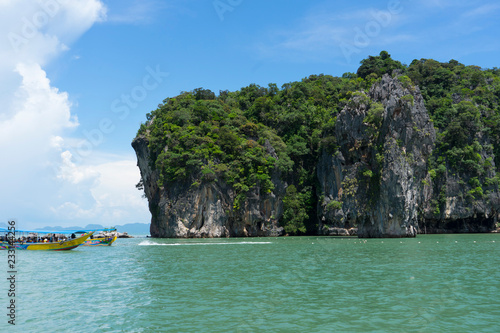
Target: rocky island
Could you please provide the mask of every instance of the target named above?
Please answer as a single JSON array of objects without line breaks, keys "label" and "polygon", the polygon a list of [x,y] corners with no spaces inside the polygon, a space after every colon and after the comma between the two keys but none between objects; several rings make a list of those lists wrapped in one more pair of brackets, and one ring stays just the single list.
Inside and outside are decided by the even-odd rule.
[{"label": "rocky island", "polygon": [[225,237],[299,235],[304,234],[329,235],[357,235],[361,237],[414,237],[419,233],[488,232],[496,229],[499,217],[500,201],[498,167],[500,160],[500,70],[466,66],[454,60],[444,63],[429,59],[414,60],[408,67],[393,59],[383,50],[379,56],[372,56],[362,61],[357,73],[346,73],[341,77],[313,75],[298,82],[286,83],[280,89],[273,83],[264,88],[254,84],[235,92],[221,91],[217,96],[209,90],[200,88],[167,99],[148,115],[132,143],[137,155],[142,180],[136,185],[147,197],[151,214],[151,236],[156,237]]}]

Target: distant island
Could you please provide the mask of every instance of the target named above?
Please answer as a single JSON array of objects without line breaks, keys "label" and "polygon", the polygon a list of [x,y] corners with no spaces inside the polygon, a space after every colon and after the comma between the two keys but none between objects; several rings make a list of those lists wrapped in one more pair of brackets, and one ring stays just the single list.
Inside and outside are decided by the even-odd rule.
[{"label": "distant island", "polygon": [[147,197],[151,214],[151,236],[156,237],[217,237],[303,235],[357,235],[361,237],[414,237],[419,233],[490,232],[497,228],[500,209],[499,177],[500,155],[500,68],[485,69],[475,66],[466,66],[455,60],[443,63],[430,59],[415,60],[409,65],[402,64],[383,51],[378,55],[364,59],[356,73],[346,73],[341,76],[313,75],[296,82],[286,83],[280,88],[273,84],[263,87],[253,84],[234,92],[220,91],[218,95],[209,90],[201,88],[165,99],[155,110],[148,114],[132,143],[137,155],[141,178],[137,186]]},{"label": "distant island", "polygon": [[[123,233],[125,232],[131,235],[149,235],[150,225],[143,223],[129,223],[131,224],[119,225],[108,225],[104,226],[99,224],[89,224],[84,227],[78,226],[65,227],[57,226],[47,226],[39,228],[36,228],[36,230],[44,231],[45,230],[62,230],[60,231],[69,230],[87,230],[102,229],[111,227],[115,227],[119,233]],[[0,227],[7,228],[7,224],[4,223],[0,223]]]}]

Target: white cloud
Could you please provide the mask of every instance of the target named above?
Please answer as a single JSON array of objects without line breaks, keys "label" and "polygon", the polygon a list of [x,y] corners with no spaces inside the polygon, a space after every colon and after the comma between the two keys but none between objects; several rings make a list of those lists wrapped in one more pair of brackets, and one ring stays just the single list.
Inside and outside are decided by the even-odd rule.
[{"label": "white cloud", "polygon": [[[492,1],[438,0],[423,0],[419,2],[404,1],[373,4],[367,7],[361,4],[341,5],[336,2],[321,2],[299,20],[279,31],[271,31],[266,38],[259,37],[259,41],[252,47],[260,57],[268,59],[286,60],[294,62],[334,62],[344,65],[354,65],[369,54],[374,54],[384,50],[401,55],[406,54],[408,58],[426,56],[445,59],[460,57],[471,50],[482,52],[493,52],[492,45],[497,49],[497,45],[488,33],[480,33],[486,31],[494,31],[498,26],[496,18],[500,10],[500,4]],[[473,47],[464,47],[464,38],[471,38],[466,44]]]},{"label": "white cloud", "polygon": [[458,3],[460,1],[454,0],[421,0],[421,5],[423,5],[425,7],[431,8],[435,8],[437,7],[441,9],[443,9]]},{"label": "white cloud", "polygon": [[[0,149],[6,164],[0,167],[29,172],[37,165],[47,165],[50,161],[52,148],[54,144],[54,137],[62,133],[65,129],[74,127],[78,125],[77,117],[70,113],[71,106],[66,93],[57,91],[58,89],[50,86],[50,82],[46,77],[45,72],[36,64],[18,64],[15,70],[22,78],[21,84],[13,95],[10,103],[11,109],[4,113],[0,123]],[[0,175],[0,177],[12,177],[7,175]]]},{"label": "white cloud", "polygon": [[62,52],[68,49],[68,45],[76,40],[96,22],[103,20],[106,16],[106,7],[98,0],[49,0],[45,1],[22,1],[4,4],[0,16],[1,45],[0,52],[0,57],[3,61],[2,68],[11,68],[20,62],[34,62],[39,64],[43,67],[46,63]]},{"label": "white cloud", "polygon": [[61,163],[59,174],[58,172],[57,178],[72,184],[79,184],[85,181],[90,181],[92,185],[97,179],[99,177],[99,173],[91,167],[79,167],[73,163],[72,159],[72,155],[70,151],[67,150],[61,153],[62,165]]},{"label": "white cloud", "polygon": [[[105,162],[93,161],[89,164],[78,166],[71,161],[71,154],[66,151],[61,154],[64,161],[59,176],[66,186],[62,193],[70,192],[72,196],[65,196],[66,200],[51,209],[57,217],[63,217],[72,221],[81,221],[82,226],[92,219],[92,223],[99,223],[105,225],[132,222],[149,222],[141,220],[144,216],[148,216],[146,201],[141,196],[135,185],[139,180],[138,170],[134,156],[100,156]],[[76,188],[79,193],[86,193],[86,196],[79,196],[74,194]]]},{"label": "white cloud", "polygon": [[158,13],[162,10],[164,10],[167,5],[165,1],[151,0],[123,0],[121,8],[118,9],[121,11],[109,11],[108,22],[118,23],[133,24],[137,24],[150,23],[157,13]]},{"label": "white cloud", "polygon": [[[408,36],[400,33],[393,28],[400,24],[404,19],[401,9],[393,10],[388,7],[373,8],[366,8],[358,10],[340,11],[329,2],[315,8],[296,23],[294,28],[272,33],[267,42],[260,42],[256,47],[262,57],[269,58],[286,58],[297,61],[324,60],[329,61],[333,58],[344,57],[345,45],[351,48],[359,50],[369,46],[391,43],[394,41],[407,40]],[[358,38],[361,34],[363,38],[361,47]],[[384,38],[384,36],[391,36],[391,38]]]},{"label": "white cloud", "polygon": [[494,3],[489,4],[485,4],[479,7],[472,9],[468,11],[463,14],[464,17],[475,17],[484,16],[497,15],[498,10],[500,9],[500,5],[496,3]]},{"label": "white cloud", "polygon": [[122,218],[121,222],[129,221],[135,222],[142,216],[146,216],[147,206],[134,186],[140,176],[133,158],[129,156],[107,157],[105,162],[96,159],[100,154],[96,151],[82,165],[72,160],[71,145],[75,140],[68,136],[78,125],[78,119],[72,108],[68,94],[53,86],[44,70],[44,66],[53,61],[94,24],[106,19],[106,8],[100,0],[70,0],[12,1],[0,0],[0,103],[0,150],[2,157],[0,168],[0,221],[17,217],[21,226],[66,225],[80,221],[82,225],[97,221],[109,224],[113,218]]}]

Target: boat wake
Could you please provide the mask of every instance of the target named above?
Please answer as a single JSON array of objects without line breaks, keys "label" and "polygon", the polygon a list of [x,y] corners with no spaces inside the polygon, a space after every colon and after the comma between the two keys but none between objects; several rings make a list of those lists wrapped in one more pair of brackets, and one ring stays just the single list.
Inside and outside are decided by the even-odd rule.
[{"label": "boat wake", "polygon": [[141,242],[137,245],[142,246],[195,246],[218,245],[237,245],[268,244],[272,244],[272,242],[252,242],[248,241],[234,242],[205,242],[207,243],[202,242],[190,243],[191,242],[173,243],[158,243],[153,241],[147,240]]}]

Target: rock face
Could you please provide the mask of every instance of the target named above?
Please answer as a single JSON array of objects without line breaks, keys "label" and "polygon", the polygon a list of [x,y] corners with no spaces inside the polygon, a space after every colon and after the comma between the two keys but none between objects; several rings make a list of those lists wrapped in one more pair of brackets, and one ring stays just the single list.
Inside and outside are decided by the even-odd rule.
[{"label": "rock face", "polygon": [[[427,187],[424,196],[424,202],[420,224],[420,233],[465,233],[488,232],[495,230],[500,217],[500,194],[496,183],[488,183],[487,179],[495,179],[496,175],[493,154],[483,149],[480,155],[483,161],[490,159],[491,167],[485,169],[481,184],[481,193],[476,193],[474,182],[474,172],[458,172],[448,165],[444,173],[436,177],[432,186]],[[487,146],[489,142],[482,142],[482,147]],[[487,141],[486,137],[481,139]]]},{"label": "rock face", "polygon": [[[403,77],[384,75],[368,92],[355,92],[338,116],[329,138],[333,145],[320,151],[317,162],[317,198],[318,234],[344,236],[356,234],[360,237],[414,237],[417,233],[486,232],[494,230],[500,216],[500,196],[492,149],[482,148],[480,160],[489,162],[483,165],[480,177],[471,173],[457,171],[450,164],[443,164],[439,174],[429,172],[429,163],[436,141],[436,134],[419,89]],[[279,222],[283,215],[283,200],[288,185],[285,180],[293,178],[274,171],[271,178],[274,188],[270,193],[260,194],[259,188],[251,188],[238,209],[234,208],[236,194],[230,185],[220,180],[206,181],[194,184],[187,180],[159,184],[159,173],[151,166],[148,136],[140,135],[131,143],[136,152],[146,195],[152,216],[150,229],[152,237],[221,237],[244,236],[278,236],[284,234]],[[482,147],[491,147],[486,134],[478,133],[476,139]],[[264,147],[269,155],[278,158],[271,144],[266,140]]]},{"label": "rock face", "polygon": [[249,236],[280,236],[283,232],[283,228],[279,227],[277,221],[282,214],[283,208],[282,200],[284,196],[286,184],[281,181],[276,173],[272,180],[275,187],[274,191],[264,196],[258,195],[258,189],[253,189],[247,196],[245,201],[237,211],[233,209],[235,195],[231,187],[221,181],[203,183],[198,186],[194,186],[189,182],[179,182],[171,183],[165,188],[158,185],[159,174],[150,167],[148,141],[145,136],[138,136],[132,143],[138,159],[138,163],[144,185],[144,190],[149,202],[149,209],[152,215],[150,231],[152,237],[163,237],[174,238]]},{"label": "rock face", "polygon": [[385,74],[381,81],[375,84],[371,89],[368,96],[357,92],[338,116],[334,134],[339,148],[333,154],[323,151],[318,163],[319,195],[323,200],[318,203],[318,210],[320,233],[329,234],[332,228],[347,228],[358,226],[358,237],[413,237],[417,235],[419,206],[423,203],[424,184],[428,179],[426,163],[432,151],[435,140],[435,132],[418,88],[410,86],[405,88],[399,80]]}]

